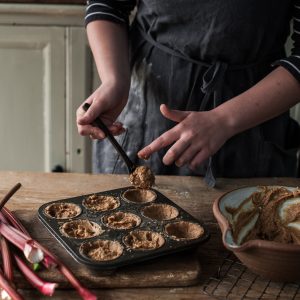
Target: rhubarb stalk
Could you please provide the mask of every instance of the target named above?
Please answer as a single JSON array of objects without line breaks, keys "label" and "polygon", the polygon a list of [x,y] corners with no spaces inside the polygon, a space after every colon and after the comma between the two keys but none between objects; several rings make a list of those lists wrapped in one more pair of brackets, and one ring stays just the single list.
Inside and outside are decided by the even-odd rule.
[{"label": "rhubarb stalk", "polygon": [[[15,260],[17,265],[24,276],[29,282],[43,294],[46,296],[52,296],[55,290],[58,285],[57,283],[48,282],[44,282],[19,256],[13,253],[13,256]],[[4,273],[5,277],[11,282],[13,277],[13,269],[11,261],[11,255],[9,247],[7,242],[3,236],[1,238],[1,251],[3,259]]]},{"label": "rhubarb stalk", "polygon": [[1,201],[0,204],[0,212],[1,210],[7,202],[16,192],[16,191],[20,189],[21,185],[20,183],[16,184],[4,197]]},{"label": "rhubarb stalk", "polygon": [[[23,251],[26,258],[32,263],[36,263],[42,260],[44,265],[48,268],[57,267],[60,272],[65,276],[78,292],[84,300],[97,300],[97,297],[84,287],[81,284],[67,267],[61,262],[45,248],[43,247],[37,242],[32,239],[27,231],[21,223],[7,208],[3,207],[10,198],[21,186],[21,184],[17,184],[0,203],[0,211],[3,210],[4,215],[0,213],[0,233],[16,246]],[[15,228],[7,224],[5,218],[6,216],[9,221]]]},{"label": "rhubarb stalk", "polygon": [[[24,239],[31,239],[31,236],[20,222],[14,215],[12,215],[14,214],[4,207],[0,213],[0,222],[2,222],[9,225],[8,223],[12,224],[13,225],[9,228],[12,228],[18,231],[18,235],[22,235]],[[58,267],[55,261],[50,257],[47,254],[43,253],[43,263],[47,269]],[[35,244],[38,242],[31,240],[34,246],[39,249],[41,248],[40,245]]]},{"label": "rhubarb stalk", "polygon": [[3,266],[3,269],[5,277],[10,281],[14,280],[13,279],[13,268],[11,259],[11,255],[8,243],[7,242],[3,236],[1,236],[0,239],[1,250]]},{"label": "rhubarb stalk", "polygon": [[[17,218],[14,214],[14,213],[10,211],[10,210],[5,207],[3,207],[3,209],[1,211],[5,218],[4,219],[0,218],[3,220],[8,220],[11,225],[19,230],[25,234],[25,235],[30,236],[29,232],[26,229],[23,225]],[[1,218],[1,213],[0,216]]]},{"label": "rhubarb stalk", "polygon": [[28,237],[24,234],[15,228],[4,222],[0,220],[0,232],[6,239],[12,243],[21,250],[22,250],[25,256],[28,260],[29,262],[33,263],[37,263],[43,260],[44,256],[43,252],[30,237]]},{"label": "rhubarb stalk", "polygon": [[45,282],[39,277],[37,275],[25,262],[23,262],[21,258],[15,254],[14,253],[14,258],[18,267],[23,274],[25,278],[29,281],[29,283],[39,290],[43,295],[48,296],[52,296],[55,290],[55,289],[58,285],[57,283],[47,282]]},{"label": "rhubarb stalk", "polygon": [[25,237],[29,240],[33,241],[33,245],[37,247],[43,252],[44,256],[43,263],[46,268],[52,268],[54,265],[60,272],[70,283],[78,292],[84,300],[97,300],[97,296],[90,292],[89,290],[82,286],[80,282],[76,278],[71,271],[48,250],[37,242],[32,240],[29,234],[22,224],[13,214],[10,210],[4,207],[1,212],[3,212],[2,217],[0,212],[0,233],[1,231],[1,223],[3,226],[3,216],[7,218],[9,222],[19,230],[23,232],[23,238]]},{"label": "rhubarb stalk", "polygon": [[1,297],[1,299],[5,299],[10,300],[8,299],[17,300],[23,300],[23,297],[13,288],[11,284],[5,277],[1,269],[0,272],[0,286],[2,290],[0,293]]}]

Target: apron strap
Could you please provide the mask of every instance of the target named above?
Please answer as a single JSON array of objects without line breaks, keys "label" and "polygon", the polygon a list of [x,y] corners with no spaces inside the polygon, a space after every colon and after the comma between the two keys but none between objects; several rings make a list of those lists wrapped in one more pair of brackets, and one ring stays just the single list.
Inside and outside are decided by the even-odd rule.
[{"label": "apron strap", "polygon": [[200,109],[202,111],[206,109],[208,103],[209,97],[212,93],[222,88],[225,74],[228,68],[228,64],[223,62],[217,61],[215,63],[209,66],[209,67],[204,74],[202,78],[202,84],[201,89],[202,91],[205,95],[201,104]]},{"label": "apron strap", "polygon": [[177,57],[188,62],[207,69],[202,77],[202,84],[201,89],[204,94],[203,100],[200,106],[200,110],[202,111],[206,109],[210,95],[215,92],[222,88],[224,80],[225,74],[228,71],[244,70],[253,68],[261,66],[262,64],[271,63],[277,56],[283,54],[278,51],[267,57],[259,61],[247,64],[233,65],[229,65],[228,63],[221,61],[217,61],[210,63],[203,61],[194,59],[158,42],[152,37],[150,33],[143,30],[138,24],[137,28],[138,32],[144,40],[150,43],[151,45],[172,56]]},{"label": "apron strap", "polygon": [[[144,40],[145,40],[155,47],[168,54],[179,58],[196,65],[203,67],[207,69],[202,77],[202,84],[201,89],[204,94],[200,107],[200,111],[204,111],[206,108],[211,94],[217,91],[222,88],[224,80],[225,74],[227,71],[248,69],[259,66],[264,63],[268,63],[272,61],[272,57],[276,57],[276,55],[271,56],[261,61],[253,63],[240,65],[229,65],[225,62],[217,61],[210,63],[194,59],[176,51],[158,42],[152,37],[150,33],[146,32],[139,26],[137,26],[139,32]],[[212,156],[205,162],[206,170],[204,180],[210,188],[216,186],[216,180],[213,173]]]}]

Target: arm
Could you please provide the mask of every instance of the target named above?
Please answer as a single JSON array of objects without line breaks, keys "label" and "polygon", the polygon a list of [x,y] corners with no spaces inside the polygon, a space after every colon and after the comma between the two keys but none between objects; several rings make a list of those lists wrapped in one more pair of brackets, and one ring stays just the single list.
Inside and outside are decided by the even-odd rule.
[{"label": "arm", "polygon": [[[300,84],[299,86],[300,77],[300,0],[293,0],[293,15],[293,33],[292,38],[294,43],[291,56],[282,59],[274,63],[278,66],[280,66],[254,87],[228,103],[224,108],[224,112],[228,115],[231,120],[230,123],[235,127],[240,126],[240,129],[236,128],[234,130],[234,134],[257,125],[278,115],[286,111],[300,101]],[[244,111],[248,113],[243,116],[246,119],[242,122],[237,114]],[[221,106],[219,110],[223,110]],[[230,114],[229,110],[233,110]]]},{"label": "arm", "polygon": [[281,59],[274,64],[279,67],[253,87],[216,108],[210,111],[204,112],[192,112],[172,111],[162,104],[161,111],[164,116],[178,123],[175,127],[165,133],[139,152],[138,155],[143,158],[148,157],[153,153],[169,145],[173,144],[164,157],[163,162],[167,165],[174,163],[179,166],[188,164],[191,169],[194,169],[221,148],[224,143],[231,137],[241,132],[264,122],[286,111],[300,101],[300,0],[293,0],[294,10],[293,14],[294,18],[294,29],[292,37],[294,41],[294,46],[290,57]]},{"label": "arm", "polygon": [[171,165],[175,161],[177,166],[182,166],[188,164],[191,169],[194,169],[221,148],[222,145],[231,137],[236,134],[249,128],[253,127],[278,115],[287,110],[300,100],[300,84],[291,74],[291,73],[282,67],[278,67],[265,78],[253,87],[240,95],[230,100],[210,111],[204,112],[194,112],[172,111],[163,105],[160,110],[164,116],[179,123],[174,127],[165,133],[139,152],[139,157],[148,157],[154,152],[174,143],[163,158],[163,162],[167,165]]},{"label": "arm", "polygon": [[90,135],[94,138],[104,138],[103,132],[99,129],[90,125],[90,124],[96,117],[100,116],[112,132],[114,134],[118,134],[122,132],[123,128],[121,124],[115,122],[115,121],[127,102],[130,80],[129,60],[127,31],[128,27],[128,10],[121,6],[134,1],[112,1],[108,4],[103,1],[92,1],[88,7],[86,19],[87,21],[87,33],[89,42],[101,81],[101,86],[89,97],[84,101],[92,105],[86,114],[80,106],[77,111],[77,122],[78,130],[81,135]]},{"label": "arm", "polygon": [[300,84],[292,74],[284,68],[280,66],[253,87],[242,94],[221,105],[215,109],[216,113],[219,114],[220,118],[224,118],[224,123],[227,124],[231,136],[262,123],[281,114],[299,102],[300,98]]},{"label": "arm", "polygon": [[103,84],[108,82],[115,83],[115,82],[122,83],[128,89],[130,79],[128,46],[127,31],[126,27],[119,24],[104,20],[102,21],[97,21],[87,24],[87,33],[89,42],[97,68],[99,76]]}]

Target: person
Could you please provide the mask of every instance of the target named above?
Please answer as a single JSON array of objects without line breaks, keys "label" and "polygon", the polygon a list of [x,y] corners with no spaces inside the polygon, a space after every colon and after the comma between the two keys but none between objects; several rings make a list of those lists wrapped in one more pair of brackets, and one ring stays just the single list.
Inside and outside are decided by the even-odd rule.
[{"label": "person", "polygon": [[[143,164],[143,158],[148,158],[147,163],[155,174],[194,175],[213,175],[219,177],[240,177],[297,176],[297,152],[300,142],[300,131],[298,123],[289,116],[289,109],[300,100],[300,0],[247,1],[233,0],[228,1],[212,0],[174,0],[170,1],[142,0],[96,0],[87,2],[86,19],[87,35],[102,84],[84,101],[92,105],[86,113],[80,106],[77,111],[77,124],[79,133],[96,139],[94,147],[94,171],[104,173],[127,173],[126,166],[106,139],[102,131],[90,124],[99,116],[123,146],[132,160],[137,164]],[[288,36],[293,16],[293,43],[292,55],[286,57],[284,45]],[[136,5],[136,16],[130,26],[128,19]]]}]

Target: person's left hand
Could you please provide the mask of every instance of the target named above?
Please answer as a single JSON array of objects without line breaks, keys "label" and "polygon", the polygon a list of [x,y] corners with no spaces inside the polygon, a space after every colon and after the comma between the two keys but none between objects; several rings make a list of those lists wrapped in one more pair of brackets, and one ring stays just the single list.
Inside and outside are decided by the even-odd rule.
[{"label": "person's left hand", "polygon": [[143,149],[139,151],[138,156],[145,159],[150,157],[155,152],[172,144],[171,148],[167,152],[163,158],[163,163],[166,165],[171,165],[174,161],[179,168],[187,164],[191,169],[195,169],[218,150],[226,141],[231,135],[229,130],[224,123],[221,115],[214,110],[202,112],[183,111],[175,110],[170,110],[164,103],[160,108],[162,115],[167,118],[178,123],[176,126],[164,133]]}]

